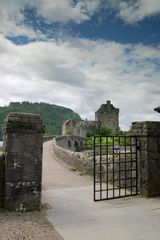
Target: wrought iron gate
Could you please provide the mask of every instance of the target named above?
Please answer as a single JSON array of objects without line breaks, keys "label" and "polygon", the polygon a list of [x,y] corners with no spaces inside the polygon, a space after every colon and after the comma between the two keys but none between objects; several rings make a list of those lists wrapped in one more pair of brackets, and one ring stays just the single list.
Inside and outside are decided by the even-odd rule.
[{"label": "wrought iron gate", "polygon": [[124,197],[136,195],[138,194],[138,174],[137,163],[138,153],[137,151],[138,147],[137,141],[137,137],[133,136],[112,136],[102,137],[96,136],[98,137],[94,137],[94,201],[106,200],[111,199]]}]

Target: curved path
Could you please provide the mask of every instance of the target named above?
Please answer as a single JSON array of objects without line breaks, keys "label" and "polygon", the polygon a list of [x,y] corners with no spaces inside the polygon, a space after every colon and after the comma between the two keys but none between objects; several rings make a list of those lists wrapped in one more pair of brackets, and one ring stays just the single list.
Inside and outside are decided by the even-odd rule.
[{"label": "curved path", "polygon": [[43,190],[55,189],[62,188],[71,187],[82,186],[91,185],[92,181],[91,177],[87,176],[81,176],[76,172],[71,171],[72,168],[67,165],[62,161],[58,159],[57,159],[52,150],[52,141],[48,141],[44,143],[43,148],[43,165],[42,182],[42,186]]},{"label": "curved path", "polygon": [[79,176],[77,172],[72,172],[65,166],[63,162],[58,160],[52,153],[51,145],[51,141],[44,143],[43,174],[43,202],[48,203],[50,207],[47,212],[47,218],[64,240],[95,240],[99,239],[104,240],[158,240],[160,239],[160,231],[159,227],[160,215],[160,198],[146,199],[136,197],[117,199],[100,202],[93,202],[93,198],[92,179],[85,176]]}]

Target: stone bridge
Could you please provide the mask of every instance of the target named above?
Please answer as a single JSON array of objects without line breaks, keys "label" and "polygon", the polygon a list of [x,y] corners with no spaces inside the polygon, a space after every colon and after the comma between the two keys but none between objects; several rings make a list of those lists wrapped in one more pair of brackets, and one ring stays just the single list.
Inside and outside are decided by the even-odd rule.
[{"label": "stone bridge", "polygon": [[84,148],[84,144],[85,138],[78,136],[60,136],[53,139],[52,146],[54,152],[57,157],[73,167],[81,172],[86,174],[93,175],[93,150],[83,151],[82,151]]},{"label": "stone bridge", "polygon": [[[42,162],[43,140],[44,128],[39,115],[34,114],[14,113],[10,113],[5,121],[3,130],[4,136],[3,135],[4,141],[3,151],[0,156],[0,206],[7,210],[16,211],[28,211],[39,210],[41,206],[41,193],[42,171]],[[138,173],[138,178],[141,196],[149,197],[158,196],[160,195],[160,122],[136,122],[132,124],[131,134],[139,137],[139,154],[140,156],[138,166],[139,166]],[[91,173],[93,168],[93,160],[92,153],[88,152],[80,152],[84,142],[84,138],[73,136],[65,136],[53,139],[53,149],[56,155],[61,159],[73,165],[81,171],[85,169],[85,173]],[[79,149],[79,153],[75,151]]]},{"label": "stone bridge", "polygon": [[[149,197],[160,196],[160,122],[146,121],[144,122],[136,122],[132,123],[132,126],[130,132],[131,136],[137,136],[139,145],[138,171],[138,175],[139,191],[141,196]],[[71,137],[66,138],[62,137],[59,137],[53,140],[53,149],[55,153],[58,157],[76,168],[81,171],[88,174],[93,174],[93,155],[92,151],[90,152],[85,151],[83,152],[75,152],[75,149],[69,149],[68,142]],[[74,136],[72,141],[74,143]]]}]

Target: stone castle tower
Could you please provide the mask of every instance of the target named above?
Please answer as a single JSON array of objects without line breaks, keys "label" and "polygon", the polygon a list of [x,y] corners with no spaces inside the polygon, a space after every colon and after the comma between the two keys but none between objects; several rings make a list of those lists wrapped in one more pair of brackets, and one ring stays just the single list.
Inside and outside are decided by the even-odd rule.
[{"label": "stone castle tower", "polygon": [[87,135],[96,132],[102,125],[102,127],[106,127],[110,129],[115,129],[113,130],[119,129],[119,109],[114,107],[109,100],[108,100],[106,104],[102,104],[100,108],[95,112],[95,121],[82,120],[77,122],[74,120],[68,120],[63,123],[62,130],[62,135],[76,135],[84,137],[87,137]]},{"label": "stone castle tower", "polygon": [[96,121],[100,121],[102,127],[106,127],[110,129],[114,129],[114,130],[119,128],[119,109],[114,107],[111,103],[109,99],[106,104],[102,104],[100,108],[95,112],[95,119]]}]

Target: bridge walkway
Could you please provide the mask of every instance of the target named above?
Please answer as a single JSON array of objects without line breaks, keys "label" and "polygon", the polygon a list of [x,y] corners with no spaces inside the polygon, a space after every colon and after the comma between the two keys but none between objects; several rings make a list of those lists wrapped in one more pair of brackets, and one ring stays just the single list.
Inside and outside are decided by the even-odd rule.
[{"label": "bridge walkway", "polygon": [[91,178],[83,176],[79,176],[77,172],[73,172],[54,156],[51,150],[51,141],[44,143],[43,170],[43,202],[49,204],[50,208],[47,212],[47,218],[63,238],[65,240],[95,240],[99,239],[104,240],[158,240],[160,239],[160,198],[149,199],[145,199],[137,197],[132,197],[99,202],[94,202],[92,194],[93,191]]}]

